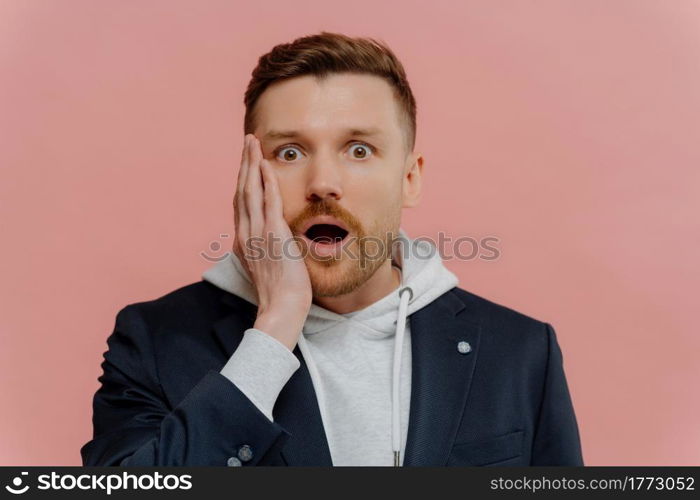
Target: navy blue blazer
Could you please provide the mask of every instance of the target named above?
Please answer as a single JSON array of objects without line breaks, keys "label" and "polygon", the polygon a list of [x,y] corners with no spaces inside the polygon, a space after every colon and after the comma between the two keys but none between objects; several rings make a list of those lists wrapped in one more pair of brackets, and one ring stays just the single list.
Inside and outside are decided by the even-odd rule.
[{"label": "navy blue blazer", "polygon": [[[114,330],[107,341],[99,387],[93,398],[93,438],[80,449],[83,465],[159,466],[178,465],[230,465],[331,466],[331,457],[310,375],[297,345],[293,351],[301,364],[280,393],[270,420],[228,379],[219,372],[256,318],[256,306],[203,280],[178,289],[155,300],[131,304],[118,311]],[[456,287],[409,316],[412,354],[412,380],[409,423],[403,466],[474,466],[583,465],[578,427],[563,368],[562,355],[552,326]],[[473,349],[465,355],[456,349],[459,341],[467,341]]]}]

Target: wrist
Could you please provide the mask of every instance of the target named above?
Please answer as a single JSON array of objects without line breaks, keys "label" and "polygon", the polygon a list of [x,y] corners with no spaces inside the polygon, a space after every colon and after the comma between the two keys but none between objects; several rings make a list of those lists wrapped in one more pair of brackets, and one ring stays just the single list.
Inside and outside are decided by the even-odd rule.
[{"label": "wrist", "polygon": [[271,309],[265,311],[259,312],[254,324],[254,328],[270,335],[288,347],[292,351],[297,342],[298,337],[302,330],[308,310],[306,311],[278,309]]},{"label": "wrist", "polygon": [[313,299],[307,299],[290,294],[283,299],[277,298],[273,300],[261,300],[258,306],[257,315],[259,316],[282,317],[288,319],[305,319],[307,315]]}]

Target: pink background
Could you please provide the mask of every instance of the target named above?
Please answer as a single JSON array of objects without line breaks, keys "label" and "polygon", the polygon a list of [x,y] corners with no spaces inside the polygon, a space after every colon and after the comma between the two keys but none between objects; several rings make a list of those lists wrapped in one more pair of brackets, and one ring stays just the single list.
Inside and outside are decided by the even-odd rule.
[{"label": "pink background", "polygon": [[242,142],[243,93],[258,57],[275,45],[321,29],[384,39],[403,61],[419,104],[417,149],[425,155],[425,192],[421,207],[405,212],[403,226],[411,236],[498,236],[501,258],[495,261],[447,261],[463,288],[555,325],[581,430],[586,465],[700,465],[700,339],[697,329],[700,159],[700,1],[625,0],[455,1],[205,1],[2,0],[0,6],[0,182],[2,254],[0,261],[0,465],[80,465],[79,449],[91,436],[91,404],[106,342],[118,310],[126,304],[154,298],[198,279],[210,263],[200,256],[210,245],[232,231],[232,196]]}]

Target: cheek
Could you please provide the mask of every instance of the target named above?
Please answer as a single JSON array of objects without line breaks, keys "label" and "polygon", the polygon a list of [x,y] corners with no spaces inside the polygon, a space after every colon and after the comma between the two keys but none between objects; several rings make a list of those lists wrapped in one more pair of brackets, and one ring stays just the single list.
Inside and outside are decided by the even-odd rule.
[{"label": "cheek", "polygon": [[366,183],[353,191],[353,195],[348,197],[348,201],[352,198],[352,207],[356,208],[356,215],[360,217],[365,221],[375,221],[379,223],[387,218],[392,219],[401,211],[402,197],[402,191],[400,186],[394,178],[389,181],[370,183]]},{"label": "cheek", "polygon": [[276,171],[278,183],[281,195],[284,201],[290,203],[297,198],[304,200],[305,193],[304,177],[296,173],[280,169]]},{"label": "cheek", "polygon": [[401,177],[397,175],[392,165],[382,165],[372,169],[368,168],[360,169],[356,171],[349,171],[344,180],[345,188],[346,192],[363,193],[369,198],[373,198],[380,194],[394,196],[394,192],[401,192]]},{"label": "cheek", "polygon": [[305,208],[306,204],[304,193],[300,186],[290,182],[286,182],[283,178],[280,177],[279,187],[282,201],[283,215],[286,221],[289,222]]}]

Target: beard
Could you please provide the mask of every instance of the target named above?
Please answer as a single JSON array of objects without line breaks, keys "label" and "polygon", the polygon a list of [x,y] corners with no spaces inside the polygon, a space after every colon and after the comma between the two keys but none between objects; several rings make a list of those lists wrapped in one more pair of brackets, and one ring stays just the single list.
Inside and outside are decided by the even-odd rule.
[{"label": "beard", "polygon": [[400,208],[374,220],[369,228],[365,227],[357,218],[334,202],[325,199],[310,204],[288,224],[294,235],[299,234],[298,230],[308,218],[320,215],[330,215],[344,222],[349,229],[349,233],[339,246],[337,254],[322,258],[314,254],[300,242],[300,247],[309,275],[313,296],[318,297],[334,297],[351,293],[368,281],[386,260],[391,259],[394,246],[397,241],[400,222]]}]

